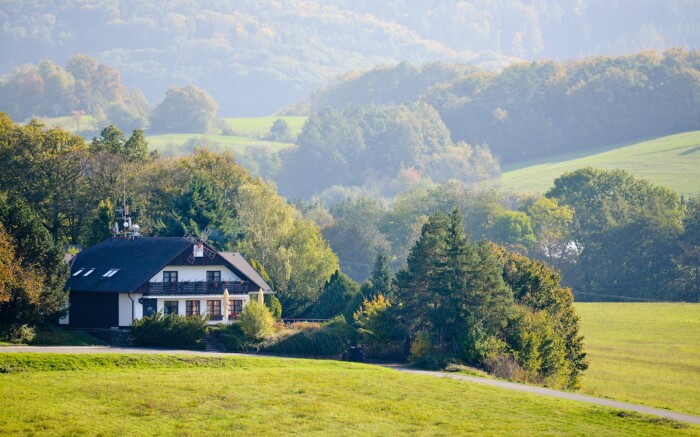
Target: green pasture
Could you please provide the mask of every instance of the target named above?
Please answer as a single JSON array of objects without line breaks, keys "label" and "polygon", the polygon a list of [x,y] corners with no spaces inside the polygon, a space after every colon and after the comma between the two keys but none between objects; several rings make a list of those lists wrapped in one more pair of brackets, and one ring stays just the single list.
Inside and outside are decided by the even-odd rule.
[{"label": "green pasture", "polygon": [[290,144],[277,142],[267,141],[239,136],[219,135],[191,134],[174,134],[152,135],[146,135],[150,150],[158,150],[164,153],[175,155],[180,155],[190,153],[196,145],[197,147],[206,146],[212,150],[220,151],[227,150],[233,152],[244,152],[249,146],[263,146],[271,149],[277,151],[290,146]]},{"label": "green pasture", "polygon": [[664,303],[576,303],[576,310],[580,317],[581,329],[590,361],[590,368],[583,374],[581,393],[669,409],[674,411],[700,415],[700,304]]},{"label": "green pasture", "polygon": [[576,154],[560,155],[529,162],[524,162],[502,168],[503,175],[492,183],[505,191],[528,193],[542,193],[551,188],[555,179],[564,173],[588,166],[606,169],[624,169],[637,176],[646,178],[656,184],[670,187],[679,193],[694,196],[700,195],[700,131],[692,131],[614,148],[608,148],[583,156]]},{"label": "green pasture", "polygon": [[96,118],[91,115],[84,115],[79,117],[71,116],[66,116],[50,118],[38,118],[39,121],[47,126],[55,126],[72,133],[78,133],[78,130],[83,133],[90,132],[94,132],[98,130],[98,122]]},{"label": "green pasture", "polygon": [[246,117],[224,118],[228,126],[238,134],[253,137],[264,137],[270,134],[270,129],[275,121],[280,118],[286,121],[289,126],[290,130],[293,135],[298,135],[302,129],[307,117],[303,116],[263,116],[261,117]]},{"label": "green pasture", "polygon": [[331,361],[268,358],[147,355],[73,355],[0,353],[0,434],[5,435],[422,435],[672,435],[698,435],[700,428],[662,419],[574,402],[428,376],[405,374],[383,367]]}]

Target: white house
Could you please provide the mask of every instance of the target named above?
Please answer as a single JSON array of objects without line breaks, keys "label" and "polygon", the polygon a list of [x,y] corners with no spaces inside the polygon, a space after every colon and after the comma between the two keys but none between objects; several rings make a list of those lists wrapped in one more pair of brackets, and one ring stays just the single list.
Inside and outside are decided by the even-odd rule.
[{"label": "white house", "polygon": [[59,322],[73,327],[92,328],[129,327],[135,319],[161,311],[165,314],[198,315],[209,315],[211,324],[223,322],[235,318],[249,301],[252,293],[272,293],[271,288],[239,253],[217,252],[205,243],[194,243],[182,238],[146,237],[129,238],[125,237],[115,237],[82,251],[72,260],[70,277],[66,285],[70,295],[69,315]]}]

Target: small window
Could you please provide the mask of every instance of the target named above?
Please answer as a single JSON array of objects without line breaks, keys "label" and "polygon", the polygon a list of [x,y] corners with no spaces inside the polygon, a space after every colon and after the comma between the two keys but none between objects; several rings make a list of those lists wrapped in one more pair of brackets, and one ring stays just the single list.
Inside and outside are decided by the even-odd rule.
[{"label": "small window", "polygon": [[86,272],[83,276],[86,277],[90,275],[90,274],[94,272],[95,268],[92,268]]},{"label": "small window", "polygon": [[174,314],[178,314],[178,301],[165,301],[164,304],[163,311],[165,315]]},{"label": "small window", "polygon": [[75,276],[74,277],[79,275],[86,269],[82,268],[78,270],[71,276]]},{"label": "small window", "polygon": [[164,271],[163,274],[163,282],[170,283],[174,283],[178,282],[178,272],[176,271]]},{"label": "small window", "polygon": [[221,282],[221,271],[207,271],[206,274],[206,281],[209,282]]},{"label": "small window", "polygon": [[187,300],[186,303],[186,315],[189,316],[196,315],[200,315],[200,301],[198,300]]},{"label": "small window", "polygon": [[221,315],[221,300],[208,300],[207,303],[207,313],[211,315],[213,317],[220,317]]},{"label": "small window", "polygon": [[228,309],[229,317],[233,318],[237,318],[240,314],[242,311],[242,307],[243,301],[241,300],[229,300]]},{"label": "small window", "polygon": [[116,269],[111,269],[106,272],[103,276],[104,277],[108,277],[108,278],[113,276],[120,270],[115,268]]}]

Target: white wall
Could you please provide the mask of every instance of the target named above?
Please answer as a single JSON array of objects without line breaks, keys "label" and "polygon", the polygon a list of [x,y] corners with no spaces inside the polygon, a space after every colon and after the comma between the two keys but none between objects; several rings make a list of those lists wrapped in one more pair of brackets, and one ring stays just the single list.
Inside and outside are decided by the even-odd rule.
[{"label": "white wall", "polygon": [[221,271],[221,281],[241,281],[238,277],[225,266],[221,265],[212,265],[208,266],[167,266],[150,279],[150,282],[163,282],[163,271],[178,271],[178,282],[193,281],[206,281],[206,271]]},{"label": "white wall", "polygon": [[133,300],[133,316],[134,320],[139,319],[143,317],[143,306],[138,303],[138,299],[143,296],[140,294],[131,294],[131,300],[128,293],[120,293],[118,301],[119,307],[119,326],[124,327],[132,325],[132,298]]},{"label": "white wall", "polygon": [[[204,316],[207,312],[207,300],[221,300],[223,305],[223,297],[219,295],[204,296],[200,295],[192,296],[179,296],[170,298],[168,297],[161,297],[157,298],[157,311],[163,311],[165,301],[178,301],[178,314],[185,315],[186,311],[186,301],[191,300],[200,300],[200,314]],[[229,294],[229,300],[243,300],[242,306],[245,307],[250,300],[250,296],[247,294]],[[222,306],[222,316],[226,310],[227,312],[227,306]],[[210,324],[220,323],[223,321],[210,321]]]}]

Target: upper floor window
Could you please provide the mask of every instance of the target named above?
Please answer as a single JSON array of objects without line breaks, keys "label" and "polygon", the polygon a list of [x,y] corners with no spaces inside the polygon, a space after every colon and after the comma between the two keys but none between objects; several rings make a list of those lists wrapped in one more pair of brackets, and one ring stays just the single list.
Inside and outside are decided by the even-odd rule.
[{"label": "upper floor window", "polygon": [[164,271],[163,274],[163,282],[170,283],[174,283],[178,282],[178,272],[176,271]]},{"label": "upper floor window", "polygon": [[209,282],[220,282],[221,280],[221,271],[207,271],[206,274],[206,281]]}]

